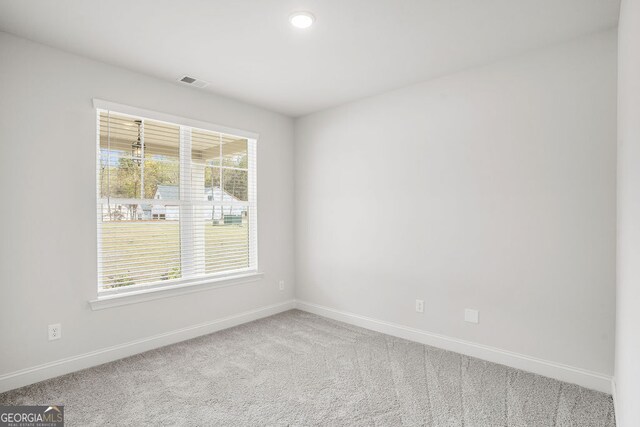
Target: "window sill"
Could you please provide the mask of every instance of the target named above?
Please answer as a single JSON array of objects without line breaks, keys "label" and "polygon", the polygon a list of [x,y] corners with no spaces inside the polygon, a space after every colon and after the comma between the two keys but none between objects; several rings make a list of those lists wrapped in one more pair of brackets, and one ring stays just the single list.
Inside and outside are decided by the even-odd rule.
[{"label": "window sill", "polygon": [[145,289],[107,295],[99,296],[95,299],[88,301],[93,311],[125,305],[134,304],[159,299],[224,287],[243,284],[257,281],[263,278],[264,274],[260,272],[252,272],[243,274],[218,278],[210,278],[195,282]]}]

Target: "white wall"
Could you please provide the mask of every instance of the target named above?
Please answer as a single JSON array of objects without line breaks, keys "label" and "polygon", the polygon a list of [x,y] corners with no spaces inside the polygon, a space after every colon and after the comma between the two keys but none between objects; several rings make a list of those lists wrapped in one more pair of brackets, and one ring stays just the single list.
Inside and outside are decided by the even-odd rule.
[{"label": "white wall", "polygon": [[[306,301],[607,374],[612,374],[615,260],[615,31],[611,31],[310,115],[297,121],[295,156],[292,120],[271,112],[103,64],[0,33],[0,184],[5,202],[0,219],[0,376],[65,358],[137,340],[292,299],[294,278],[293,231],[295,162],[297,297]],[[90,100],[95,97],[260,133],[259,150],[259,233],[261,282],[225,288],[92,312],[87,304],[96,294],[95,171],[95,116]],[[63,339],[49,343],[45,326],[56,321],[63,324]],[[479,308],[481,323],[476,326],[462,322],[463,308]],[[619,377],[625,366],[618,357],[619,395],[634,386]],[[426,299],[425,314],[418,314],[412,309],[416,298]],[[285,292],[276,290],[279,278],[288,282]],[[42,216],[40,206],[59,206]]]},{"label": "white wall", "polygon": [[640,247],[640,0],[623,0],[621,6],[618,42],[618,252],[616,326],[616,348],[615,375],[617,399],[616,410],[618,425],[622,427],[640,426]]},{"label": "white wall", "polygon": [[[3,204],[0,217],[0,376],[45,363],[136,340],[289,300],[293,297],[293,124],[290,118],[231,100],[155,79],[30,42],[0,32],[0,182]],[[87,301],[96,297],[96,226],[95,167],[96,121],[92,101],[93,97],[260,133],[258,152],[259,254],[260,268],[265,274],[263,281],[92,312]],[[62,323],[62,340],[47,341],[47,324]],[[278,291],[278,279],[286,280],[286,291]]]},{"label": "white wall", "polygon": [[[616,33],[614,29],[567,43],[309,115],[296,121],[296,296],[303,301],[608,375],[613,373],[614,346],[616,109]],[[464,308],[480,309],[480,325],[463,323]],[[414,300],[425,299],[425,314],[414,312]]]}]

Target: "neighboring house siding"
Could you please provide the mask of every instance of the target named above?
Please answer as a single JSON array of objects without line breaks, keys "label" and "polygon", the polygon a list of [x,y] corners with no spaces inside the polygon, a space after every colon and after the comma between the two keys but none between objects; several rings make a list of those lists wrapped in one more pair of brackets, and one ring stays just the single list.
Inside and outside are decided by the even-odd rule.
[{"label": "neighboring house siding", "polygon": [[[221,220],[223,215],[242,216],[245,208],[241,206],[233,206],[225,207],[223,212],[222,206],[212,207],[203,208],[203,219],[208,220]],[[152,205],[150,213],[152,219],[179,220],[179,206]],[[204,191],[205,200],[213,200],[225,202],[238,202],[239,200],[218,187],[212,188],[205,188]],[[156,192],[154,199],[159,200],[179,200],[179,186],[159,185]]]}]

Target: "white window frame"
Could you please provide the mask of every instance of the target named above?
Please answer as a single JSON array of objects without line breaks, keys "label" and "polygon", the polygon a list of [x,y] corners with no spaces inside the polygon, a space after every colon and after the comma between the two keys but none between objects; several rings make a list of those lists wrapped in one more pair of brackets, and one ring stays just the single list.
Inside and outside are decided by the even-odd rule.
[{"label": "white window frame", "polygon": [[[94,310],[199,291],[208,289],[246,283],[259,280],[264,276],[258,270],[257,211],[257,165],[248,168],[249,244],[249,252],[250,266],[246,268],[172,280],[168,283],[165,281],[132,285],[110,289],[102,289],[99,282],[101,275],[99,262],[96,288],[98,297],[88,302]],[[93,99],[93,105],[96,112],[97,157],[98,167],[100,160],[100,112],[107,111],[181,126],[180,152],[182,157],[184,149],[182,138],[184,127],[210,131],[245,138],[249,141],[247,150],[257,150],[258,133],[221,126],[205,122],[97,99]],[[99,260],[101,252],[101,224],[97,219],[97,255]],[[96,184],[96,206],[103,202],[99,193],[99,186]],[[249,153],[249,158],[257,159],[257,152]],[[96,168],[96,178],[99,183],[99,167]],[[181,245],[181,251],[189,250],[188,246]],[[137,198],[129,200],[138,203]],[[128,199],[118,199],[120,203]],[[189,201],[184,204],[191,206]],[[179,173],[183,176],[183,170]]]}]

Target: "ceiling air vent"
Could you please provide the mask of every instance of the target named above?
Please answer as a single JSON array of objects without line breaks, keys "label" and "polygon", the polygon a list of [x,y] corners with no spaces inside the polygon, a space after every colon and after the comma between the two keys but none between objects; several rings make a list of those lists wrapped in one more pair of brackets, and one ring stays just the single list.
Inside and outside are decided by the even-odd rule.
[{"label": "ceiling air vent", "polygon": [[203,80],[197,79],[196,78],[185,75],[178,79],[178,80],[183,83],[191,86],[199,88],[203,88],[209,85],[209,83]]}]

